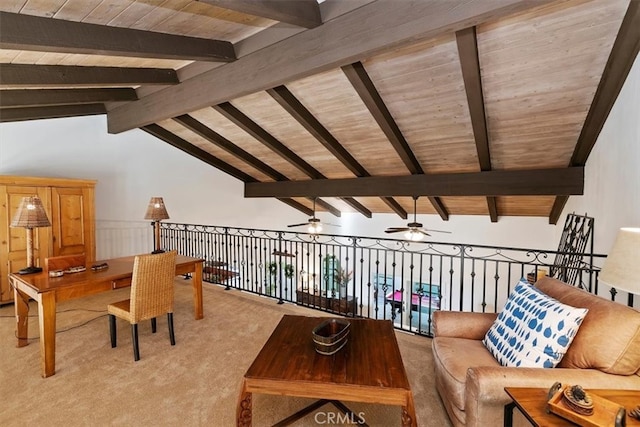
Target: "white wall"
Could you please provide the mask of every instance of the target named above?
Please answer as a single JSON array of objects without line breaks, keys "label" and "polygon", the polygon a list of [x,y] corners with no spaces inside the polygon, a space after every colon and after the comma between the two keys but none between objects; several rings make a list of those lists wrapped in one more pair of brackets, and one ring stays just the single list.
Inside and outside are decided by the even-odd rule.
[{"label": "white wall", "polygon": [[[619,227],[640,227],[640,57],[636,57],[635,63],[588,159],[585,174],[585,190],[583,196],[572,196],[565,207],[561,219],[568,213],[585,214],[595,218],[595,253],[609,253]],[[557,240],[562,230],[558,229]]]},{"label": "white wall", "polygon": [[278,201],[267,199],[244,199],[241,182],[139,130],[135,130],[116,135],[108,135],[104,116],[7,123],[0,125],[0,175],[24,175],[96,179],[96,211],[98,220],[138,221],[143,218],[149,198],[153,196],[163,196],[172,221],[191,223],[245,225],[251,224],[256,227],[272,225],[268,218],[291,214],[292,209]]},{"label": "white wall", "polygon": [[[98,226],[110,227],[120,222],[141,223],[150,196],[163,196],[172,221],[188,223],[271,229],[286,229],[286,224],[305,221],[307,216],[274,199],[245,199],[241,182],[139,130],[113,135],[107,134],[105,117],[95,116],[0,124],[0,174],[97,179],[96,206]],[[548,224],[547,218],[505,217],[492,224],[487,216],[454,216],[446,223],[436,215],[419,215],[418,219],[428,228],[452,231],[451,235],[434,233],[433,240],[451,242],[547,249],[556,249],[566,212],[586,213],[596,218],[596,252],[607,253],[619,226],[640,226],[639,171],[640,66],[637,61],[588,162],[585,195],[571,197],[557,227]],[[318,215],[324,221],[340,224],[341,228],[326,228],[326,233],[386,237],[383,231],[387,226],[400,226],[407,222],[392,214],[376,214],[369,220],[358,214],[344,214],[340,219],[323,212]]]}]

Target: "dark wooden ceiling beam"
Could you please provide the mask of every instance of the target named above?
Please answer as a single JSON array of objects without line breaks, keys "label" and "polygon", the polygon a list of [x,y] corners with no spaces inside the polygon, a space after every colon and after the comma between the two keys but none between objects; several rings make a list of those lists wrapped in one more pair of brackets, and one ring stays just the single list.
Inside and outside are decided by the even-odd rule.
[{"label": "dark wooden ceiling beam", "polygon": [[152,124],[139,128],[142,130],[162,140],[172,146],[232,176],[237,179],[246,183],[257,182],[257,179],[235,167],[223,161],[204,150],[183,139],[162,127],[156,124]]},{"label": "dark wooden ceiling beam", "polygon": [[[569,164],[570,167],[585,165],[612,108],[619,94],[640,50],[640,1],[631,1],[629,5],[611,51],[609,57],[586,118]],[[549,214],[549,224],[556,224],[568,200],[568,196],[557,196]]]},{"label": "dark wooden ceiling beam", "polygon": [[333,136],[293,94],[284,86],[279,86],[266,91],[276,101],[310,133],[330,152],[356,176],[370,176],[367,171]]},{"label": "dark wooden ceiling beam", "polygon": [[0,48],[7,49],[47,52],[61,52],[92,55],[108,55],[134,57],[223,62],[234,61],[236,58],[233,46],[230,42],[147,31],[63,20],[8,12],[0,12]]},{"label": "dark wooden ceiling beam", "polygon": [[104,104],[84,104],[80,105],[67,105],[39,107],[5,108],[0,109],[0,122],[24,121],[29,120],[47,119],[106,114],[106,109]]},{"label": "dark wooden ceiling beam", "polygon": [[[331,153],[356,176],[363,177],[370,176],[369,172],[349,153],[298,99],[284,86],[279,86],[266,91],[273,97],[276,101]],[[406,219],[407,212],[397,203],[383,197],[383,201],[395,211],[404,219]],[[350,205],[367,217],[371,215],[370,211],[363,209],[363,205],[352,199]]]},{"label": "dark wooden ceiling beam", "polygon": [[246,115],[230,103],[227,102],[211,107],[270,149],[279,155],[311,178],[320,179],[325,178],[323,174],[303,159]]},{"label": "dark wooden ceiling beam", "polygon": [[411,174],[424,174],[424,171],[387,107],[361,62],[356,62],[342,67],[342,70],[386,136]]},{"label": "dark wooden ceiling beam", "polygon": [[251,15],[258,16],[307,28],[313,28],[322,24],[319,6],[317,0],[199,0],[201,2]]},{"label": "dark wooden ceiling beam", "polygon": [[110,110],[108,116],[108,130],[112,133],[117,133],[228,101],[247,94],[269,89],[282,84],[357,61],[403,43],[428,39],[446,32],[454,31],[547,3],[553,0],[500,0],[486,1],[452,0],[447,1],[427,0],[416,2],[389,0],[377,0],[328,21],[315,28],[304,31],[183,82],[177,87],[170,87]]},{"label": "dark wooden ceiling beam", "polygon": [[[325,209],[330,213],[337,217],[341,217],[341,211],[322,199],[317,198],[316,200],[315,198],[316,205],[321,207]],[[308,198],[312,201],[315,200],[312,198]]]},{"label": "dark wooden ceiling beam", "polygon": [[408,215],[406,211],[396,200],[391,197],[382,197],[383,202],[388,206],[399,216],[403,219],[407,219]]},{"label": "dark wooden ceiling beam", "polygon": [[[291,25],[283,22],[279,22],[252,35],[244,39],[235,42],[234,47],[237,57],[239,58],[255,52],[273,44],[305,31],[305,28]],[[326,0],[318,4],[323,20],[328,21],[354,10],[375,0],[350,0],[346,2],[343,0]],[[195,62],[178,70],[178,75],[181,81],[183,81],[202,73],[209,71],[217,66],[217,64]]]},{"label": "dark wooden ceiling beam", "polygon": [[297,201],[293,199],[287,198],[277,198],[277,200],[281,201],[281,202],[286,204],[291,207],[298,210],[308,216],[312,216],[314,213],[312,209]]},{"label": "dark wooden ceiling beam", "polygon": [[[477,43],[476,26],[456,31],[456,40],[468,104],[478,159],[481,171],[489,171],[492,169],[483,92],[483,87],[482,82]],[[497,201],[495,197],[487,196],[487,203],[488,211],[491,222],[497,222],[498,218]]]},{"label": "dark wooden ceiling beam", "polygon": [[[308,176],[314,179],[327,179],[324,175],[278,140],[251,119],[230,103],[226,102],[212,107],[221,114],[269,148],[288,161]],[[342,200],[359,212],[366,216],[370,217],[371,212],[354,199],[346,196]]]},{"label": "dark wooden ceiling beam", "polygon": [[172,69],[101,67],[78,66],[42,65],[16,64],[1,64],[0,69],[0,87],[11,87],[34,86],[40,87],[81,86],[111,86],[160,85],[174,85],[179,83],[176,71]]},{"label": "dark wooden ceiling beam", "polygon": [[[289,178],[279,172],[253,155],[242,149],[193,117],[188,115],[183,115],[173,119],[175,121],[189,129],[215,145],[219,147],[268,176],[277,181],[289,181]],[[322,206],[336,216],[340,217],[340,211],[326,202],[318,200],[318,204]]]},{"label": "dark wooden ceiling beam", "polygon": [[444,221],[448,221],[449,217],[449,213],[448,210],[440,198],[440,197],[433,196],[429,196],[428,198],[431,203],[436,211]]},{"label": "dark wooden ceiling beam", "polygon": [[569,166],[581,166],[585,165],[589,155],[620,92],[638,54],[640,49],[640,1],[631,1],[628,8],[613,46],[582,129]]},{"label": "dark wooden ceiling beam", "polygon": [[355,199],[351,197],[344,197],[340,199],[342,200],[364,216],[368,218],[372,218],[372,212],[367,208]]},{"label": "dark wooden ceiling beam", "polygon": [[[411,174],[423,174],[424,171],[387,107],[361,62],[357,62],[341,67],[343,71],[358,94],[404,163]],[[429,199],[435,209],[444,221],[448,220],[449,216],[447,209],[438,197],[430,197]],[[406,211],[402,210],[403,214],[394,209],[404,219],[408,218]],[[389,203],[393,199],[386,201]]]},{"label": "dark wooden ceiling beam", "polygon": [[491,161],[484,103],[482,81],[477,44],[476,27],[470,27],[456,32],[456,40],[461,68],[475,140],[478,159],[481,170],[487,171],[492,169]]},{"label": "dark wooden ceiling beam", "polygon": [[196,119],[188,115],[183,115],[172,119],[175,121],[213,144],[268,176],[277,181],[289,181],[288,177],[279,172],[261,160],[239,147]]},{"label": "dark wooden ceiling beam", "polygon": [[[178,149],[230,175],[237,179],[246,183],[257,182],[257,180],[251,176],[194,145],[156,124],[151,124],[140,129]],[[312,215],[312,210],[300,203],[290,198],[276,198],[280,201],[298,210],[307,215]]]},{"label": "dark wooden ceiling beam", "polygon": [[0,90],[0,109],[15,107],[27,107],[42,106],[65,105],[90,104],[107,102],[132,101],[138,99],[135,90],[131,88],[93,88],[91,89],[39,89],[29,90],[25,89],[9,90]]},{"label": "dark wooden ceiling beam", "polygon": [[569,196],[556,196],[553,204],[550,211],[549,218],[549,224],[555,225],[559,219],[569,198]]},{"label": "dark wooden ceiling beam", "polygon": [[372,177],[344,179],[331,179],[249,184],[245,185],[245,197],[330,197],[351,196],[355,197],[390,196],[509,196],[565,195],[584,194],[584,167],[529,170],[491,171],[465,173]]}]

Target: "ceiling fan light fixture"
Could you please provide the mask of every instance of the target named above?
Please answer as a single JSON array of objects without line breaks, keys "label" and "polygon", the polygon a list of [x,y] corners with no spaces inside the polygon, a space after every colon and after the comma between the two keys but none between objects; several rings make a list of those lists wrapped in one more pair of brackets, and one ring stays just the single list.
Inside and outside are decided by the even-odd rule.
[{"label": "ceiling fan light fixture", "polygon": [[414,241],[419,241],[423,239],[423,234],[416,230],[409,230],[405,233],[405,237],[407,240]]},{"label": "ceiling fan light fixture", "polygon": [[308,227],[307,231],[311,234],[316,234],[321,232],[322,230],[322,224],[319,222],[312,222]]}]

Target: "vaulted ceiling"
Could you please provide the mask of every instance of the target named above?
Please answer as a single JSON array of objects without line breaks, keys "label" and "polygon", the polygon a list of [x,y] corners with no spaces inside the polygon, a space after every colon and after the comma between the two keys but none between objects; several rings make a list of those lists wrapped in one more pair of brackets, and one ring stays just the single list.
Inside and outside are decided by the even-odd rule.
[{"label": "vaulted ceiling", "polygon": [[512,215],[545,216],[555,224],[569,196],[583,193],[585,163],[640,48],[640,0],[405,0],[277,0],[3,0],[0,4],[0,122],[105,114],[111,134],[138,128],[244,182],[246,197],[273,197],[310,215],[315,198],[318,211],[396,214],[404,218],[413,211],[413,196],[418,196],[418,214],[436,214],[446,221],[450,215],[486,215],[493,221]]}]

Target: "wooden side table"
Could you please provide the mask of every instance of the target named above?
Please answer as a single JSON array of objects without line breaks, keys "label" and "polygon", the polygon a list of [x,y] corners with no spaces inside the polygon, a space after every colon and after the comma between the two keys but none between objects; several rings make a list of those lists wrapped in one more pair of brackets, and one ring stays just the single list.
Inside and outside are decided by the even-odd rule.
[{"label": "wooden side table", "polygon": [[[533,426],[538,427],[575,426],[575,424],[559,416],[552,413],[547,413],[546,406],[548,399],[548,389],[538,388],[530,388],[508,387],[504,390],[514,401],[504,406],[504,427],[513,427],[513,411],[516,406]],[[640,404],[640,390],[616,390],[594,389],[586,389],[588,391],[619,404],[625,408],[627,412],[636,407]],[[626,423],[627,427],[636,426],[640,426],[640,421],[626,416]]]}]

